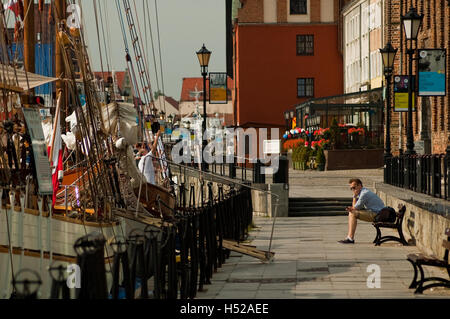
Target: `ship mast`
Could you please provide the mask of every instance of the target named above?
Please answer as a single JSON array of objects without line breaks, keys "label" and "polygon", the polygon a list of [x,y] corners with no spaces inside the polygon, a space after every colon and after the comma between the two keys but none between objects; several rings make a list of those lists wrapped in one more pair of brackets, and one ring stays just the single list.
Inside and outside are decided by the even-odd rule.
[{"label": "ship mast", "polygon": [[[24,50],[24,65],[26,72],[35,73],[35,40],[34,15],[34,0],[24,0],[24,17],[25,15],[24,24],[24,38],[23,42]],[[25,95],[25,99],[24,104],[27,108],[30,102],[30,98],[34,93],[34,89],[30,89]]]},{"label": "ship mast", "polygon": [[[55,25],[55,76],[60,79],[65,78],[65,73],[63,55],[62,48],[59,42],[58,36],[58,32],[63,29],[61,25]],[[66,15],[66,0],[54,0],[55,6],[56,15],[58,18],[59,24],[65,24]],[[62,91],[61,97],[62,113],[63,114],[62,118],[68,117],[66,105],[66,101],[65,86],[63,80],[57,80],[56,83],[56,92]]]}]

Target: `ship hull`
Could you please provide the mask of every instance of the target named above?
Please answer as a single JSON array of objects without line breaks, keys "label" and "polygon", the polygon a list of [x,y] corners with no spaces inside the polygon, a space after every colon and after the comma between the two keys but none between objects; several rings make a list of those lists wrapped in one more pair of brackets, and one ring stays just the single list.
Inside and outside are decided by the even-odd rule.
[{"label": "ship hull", "polygon": [[[22,269],[28,269],[36,271],[40,276],[43,283],[40,290],[41,294],[40,298],[50,298],[51,278],[47,268],[55,261],[61,262],[65,265],[76,263],[76,255],[73,245],[77,239],[91,233],[102,233],[107,241],[117,236],[124,236],[127,232],[127,226],[122,217],[117,222],[109,223],[88,222],[57,215],[52,217],[40,216],[38,211],[30,210],[23,212],[17,208],[14,212],[10,209],[6,210],[3,207],[0,211],[0,274],[0,298],[9,298],[12,291],[11,281],[12,277],[11,263],[9,249],[11,242],[12,252],[12,265],[15,274]],[[107,243],[105,248],[105,264],[112,264],[113,251]],[[9,237],[7,227],[9,223]],[[108,272],[109,266],[105,265]],[[8,224],[6,219],[8,215]]]}]

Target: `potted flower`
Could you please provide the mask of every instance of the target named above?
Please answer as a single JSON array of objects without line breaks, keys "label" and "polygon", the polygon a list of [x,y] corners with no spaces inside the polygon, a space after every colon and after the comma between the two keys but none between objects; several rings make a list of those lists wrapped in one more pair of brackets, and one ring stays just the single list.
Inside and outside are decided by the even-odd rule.
[{"label": "potted flower", "polygon": [[348,135],[350,136],[352,144],[357,145],[361,143],[360,138],[364,136],[365,132],[364,128],[360,127],[361,128],[349,128],[348,131]]}]

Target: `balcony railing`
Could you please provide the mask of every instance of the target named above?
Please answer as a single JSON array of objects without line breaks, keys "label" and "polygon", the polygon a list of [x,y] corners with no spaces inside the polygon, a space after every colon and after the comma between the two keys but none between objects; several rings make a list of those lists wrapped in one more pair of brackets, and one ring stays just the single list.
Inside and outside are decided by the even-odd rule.
[{"label": "balcony railing", "polygon": [[450,158],[448,151],[447,154],[417,155],[402,155],[385,159],[385,178],[384,182],[391,185],[407,189],[432,196],[436,198],[441,198],[446,200],[450,200],[449,183],[450,174],[449,173],[449,162]]}]

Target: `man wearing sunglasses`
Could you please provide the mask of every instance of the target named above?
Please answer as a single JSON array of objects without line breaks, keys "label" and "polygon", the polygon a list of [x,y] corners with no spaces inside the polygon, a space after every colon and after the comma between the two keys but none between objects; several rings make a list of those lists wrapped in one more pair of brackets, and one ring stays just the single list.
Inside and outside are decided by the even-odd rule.
[{"label": "man wearing sunglasses", "polygon": [[353,193],[353,207],[347,207],[346,209],[348,213],[348,235],[346,239],[338,241],[341,243],[346,244],[353,244],[358,219],[369,222],[373,222],[376,216],[385,206],[383,202],[376,194],[364,187],[360,179],[350,179],[349,183],[350,185],[350,189]]}]

